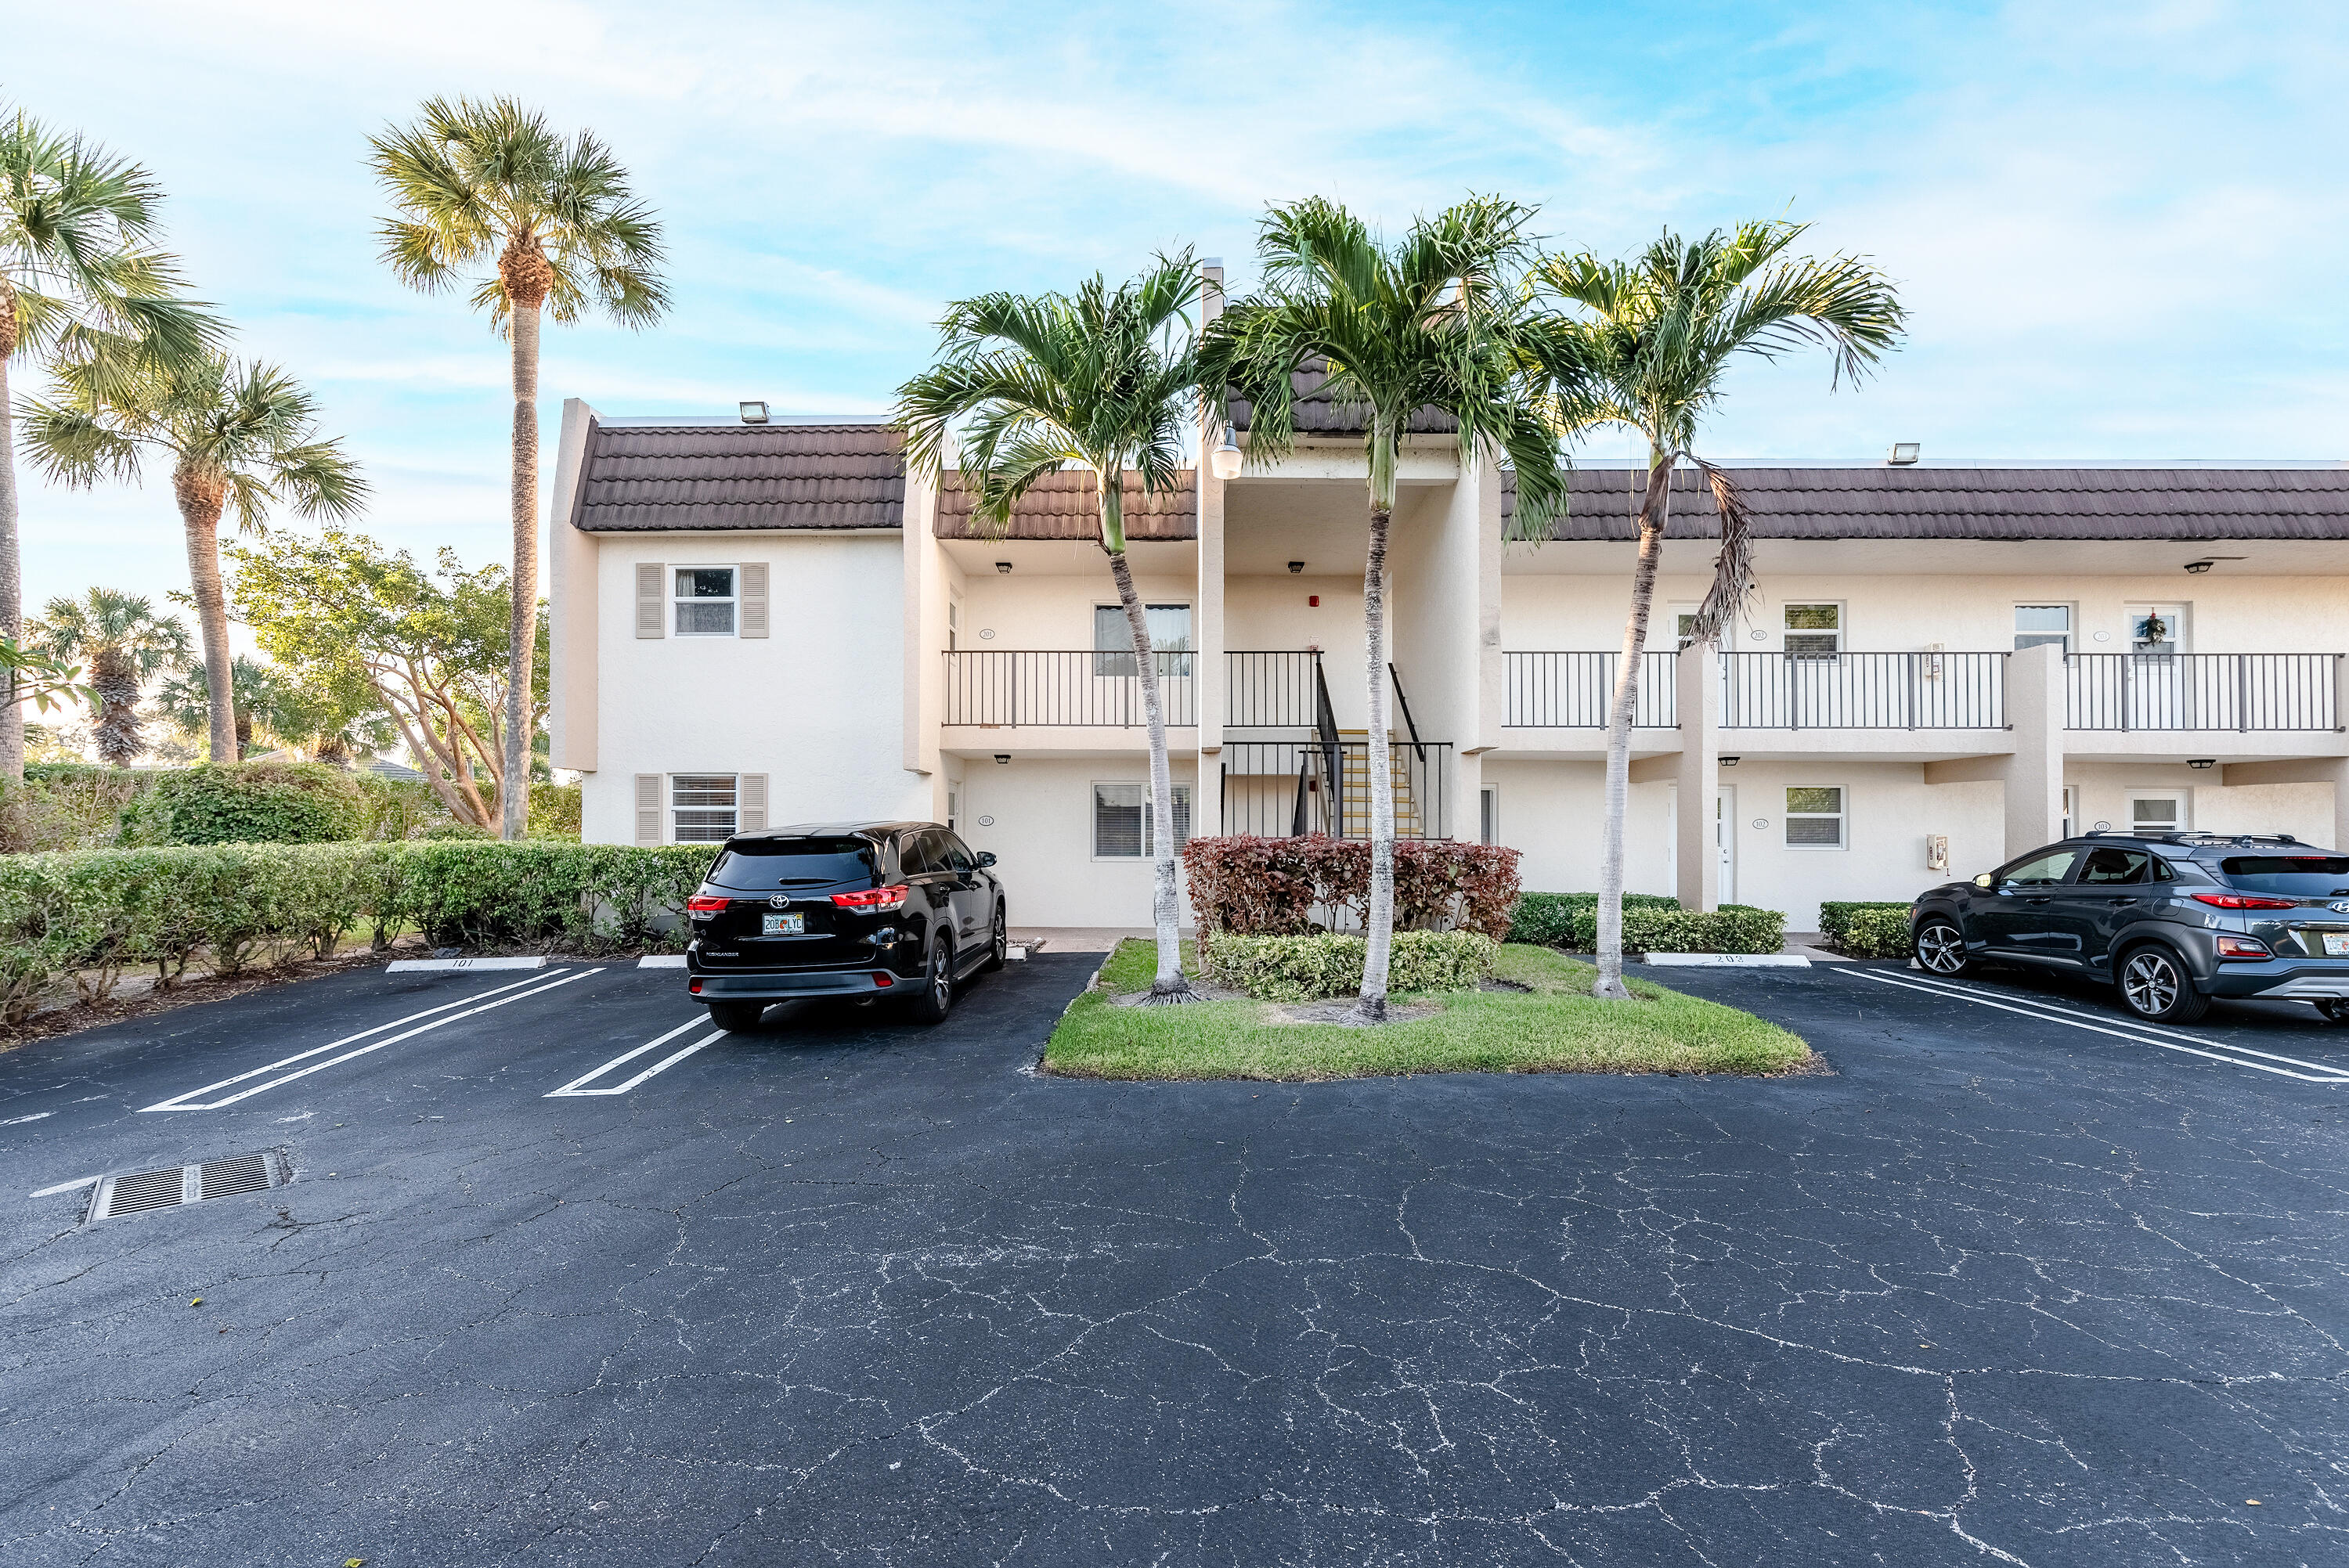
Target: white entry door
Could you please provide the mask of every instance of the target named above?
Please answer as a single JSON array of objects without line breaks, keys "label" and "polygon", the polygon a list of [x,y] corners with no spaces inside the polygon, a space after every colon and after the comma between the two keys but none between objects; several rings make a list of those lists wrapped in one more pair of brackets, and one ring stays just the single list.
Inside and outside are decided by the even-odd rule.
[{"label": "white entry door", "polygon": [[2180,603],[2129,606],[2130,652],[2127,708],[2133,729],[2174,729],[2198,727],[2202,720],[2194,711],[2196,696],[2187,661],[2187,607]]},{"label": "white entry door", "polygon": [[1736,821],[1733,788],[1722,788],[1715,794],[1715,825],[1716,852],[1719,858],[1717,899],[1723,904],[1736,903]]}]

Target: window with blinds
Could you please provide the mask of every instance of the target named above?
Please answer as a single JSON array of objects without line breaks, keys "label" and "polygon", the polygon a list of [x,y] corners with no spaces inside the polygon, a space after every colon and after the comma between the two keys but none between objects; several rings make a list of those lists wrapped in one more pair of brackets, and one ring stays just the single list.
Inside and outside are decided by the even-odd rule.
[{"label": "window with blinds", "polygon": [[736,568],[730,566],[702,567],[675,567],[673,575],[674,624],[677,635],[732,636],[736,634]]},{"label": "window with blinds", "polygon": [[[1138,859],[1149,856],[1153,820],[1149,785],[1139,783],[1096,783],[1093,787],[1093,851],[1095,858]],[[1172,787],[1176,848],[1191,837],[1191,790],[1189,785],[1176,784]]]},{"label": "window with blinds", "polygon": [[[1192,648],[1192,613],[1189,604],[1149,603],[1144,606],[1145,623],[1156,657],[1157,672],[1161,676],[1187,676],[1190,673],[1189,654]],[[1130,631],[1122,605],[1096,604],[1094,629],[1094,675],[1105,677],[1134,677],[1137,674]]]},{"label": "window with blinds", "polygon": [[709,843],[723,842],[737,830],[740,810],[739,775],[682,775],[671,777],[670,797],[673,842]]},{"label": "window with blinds", "polygon": [[1786,789],[1785,843],[1789,847],[1845,848],[1845,792],[1837,787],[1795,787]]},{"label": "window with blinds", "polygon": [[1787,657],[1796,659],[1835,659],[1840,655],[1842,632],[1839,603],[1791,603],[1785,605],[1783,651]]}]

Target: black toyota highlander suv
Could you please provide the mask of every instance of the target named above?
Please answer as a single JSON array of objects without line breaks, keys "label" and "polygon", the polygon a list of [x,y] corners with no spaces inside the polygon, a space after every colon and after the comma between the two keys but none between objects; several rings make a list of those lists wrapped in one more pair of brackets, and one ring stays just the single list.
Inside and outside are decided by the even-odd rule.
[{"label": "black toyota highlander suv", "polygon": [[709,1006],[713,1024],[730,1032],[753,1029],[771,1003],[819,995],[904,998],[914,1018],[934,1024],[947,1016],[956,981],[975,970],[1000,968],[1006,958],[1008,933],[1005,896],[990,853],[973,853],[954,832],[935,823],[896,821],[803,824],[730,838],[687,908],[694,934],[687,951],[689,994]]},{"label": "black toyota highlander suv", "polygon": [[2349,856],[2303,844],[2291,837],[2180,833],[2125,835],[2093,832],[2033,851],[1997,871],[1930,890],[1917,900],[1911,917],[1919,967],[1930,974],[1952,977],[1985,962],[2015,963],[2112,981],[2127,1009],[2150,1021],[2188,1024],[2201,1016],[2213,997],[2308,1000],[2331,1020],[2349,1019]]}]

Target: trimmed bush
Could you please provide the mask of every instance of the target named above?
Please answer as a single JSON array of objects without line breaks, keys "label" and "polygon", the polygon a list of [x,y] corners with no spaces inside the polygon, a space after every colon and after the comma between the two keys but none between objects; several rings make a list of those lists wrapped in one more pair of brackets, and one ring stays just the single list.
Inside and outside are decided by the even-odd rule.
[{"label": "trimmed bush", "polygon": [[[1574,940],[1576,916],[1589,913],[1594,919],[1599,895],[1594,892],[1561,893],[1535,892],[1521,894],[1513,910],[1506,942],[1555,946],[1566,945]],[[1681,909],[1679,900],[1674,896],[1625,892],[1622,904],[1626,911],[1636,909]]]},{"label": "trimmed bush", "polygon": [[200,952],[226,975],[305,954],[326,957],[352,933],[367,927],[378,949],[403,929],[420,926],[436,944],[582,952],[682,947],[682,907],[711,862],[713,847],[582,845],[542,842],[243,843],[87,851],[0,857],[0,1022],[21,1022],[58,975],[75,971],[85,1000],[101,1001],[127,966],[152,964],[166,985],[175,983]]},{"label": "trimmed bush", "polygon": [[1878,904],[1852,908],[1843,920],[1841,935],[1837,939],[1839,950],[1851,956],[1868,958],[1902,958],[1913,954],[1914,945],[1909,921],[1912,905]]},{"label": "trimmed bush", "polygon": [[1841,949],[1848,941],[1856,918],[1867,912],[1897,912],[1904,923],[1914,904],[1910,902],[1870,902],[1826,901],[1820,903],[1819,927],[1821,934],[1830,943]]},{"label": "trimmed bush", "polygon": [[[1712,913],[1647,907],[1624,910],[1622,942],[1626,952],[1680,952],[1736,954],[1775,954],[1783,947],[1785,913],[1740,905],[1725,905]],[[1575,916],[1575,943],[1578,952],[1594,951],[1597,938],[1596,908]]]},{"label": "trimmed bush", "polygon": [[[1344,911],[1359,924],[1367,915],[1371,855],[1368,841],[1314,835],[1288,837],[1239,836],[1193,839],[1182,851],[1203,959],[1222,934],[1303,935],[1314,933],[1316,910]],[[1500,941],[1509,931],[1509,910],[1518,896],[1517,851],[1504,847],[1412,839],[1395,843],[1395,923],[1397,930],[1464,928]]]},{"label": "trimmed bush", "polygon": [[[1247,935],[1227,934],[1216,942],[1206,971],[1210,978],[1267,1000],[1298,1001],[1357,993],[1361,985],[1367,944],[1359,934],[1324,934],[1298,935]],[[1492,970],[1500,945],[1491,937],[1475,931],[1401,931],[1394,934],[1390,968],[1390,993],[1459,990],[1473,987]]]},{"label": "trimmed bush", "polygon": [[123,843],[163,846],[237,843],[305,843],[355,840],[366,830],[370,816],[368,799],[350,775],[323,764],[266,761],[171,770],[157,774],[154,785],[136,797],[121,814]]},{"label": "trimmed bush", "polygon": [[582,833],[583,791],[580,786],[539,782],[531,784],[527,830],[530,837],[579,841]]},{"label": "trimmed bush", "polygon": [[105,847],[117,842],[122,811],[162,776],[159,770],[118,769],[85,764],[27,764],[23,781],[0,779],[0,851],[16,853]]}]

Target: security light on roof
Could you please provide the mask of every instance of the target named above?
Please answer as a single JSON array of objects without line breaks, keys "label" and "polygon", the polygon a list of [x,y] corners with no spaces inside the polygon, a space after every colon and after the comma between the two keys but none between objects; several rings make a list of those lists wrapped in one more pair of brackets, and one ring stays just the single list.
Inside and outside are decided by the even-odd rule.
[{"label": "security light on roof", "polygon": [[1211,455],[1211,469],[1217,479],[1226,480],[1236,478],[1241,470],[1244,457],[1237,443],[1235,434],[1228,425],[1225,428],[1222,443]]},{"label": "security light on roof", "polygon": [[1920,454],[1920,444],[1914,442],[1899,442],[1892,445],[1888,461],[1891,466],[1902,466],[1912,465],[1918,461]]},{"label": "security light on roof", "polygon": [[768,406],[763,400],[742,400],[738,406],[740,419],[743,424],[764,424],[770,421]]}]

